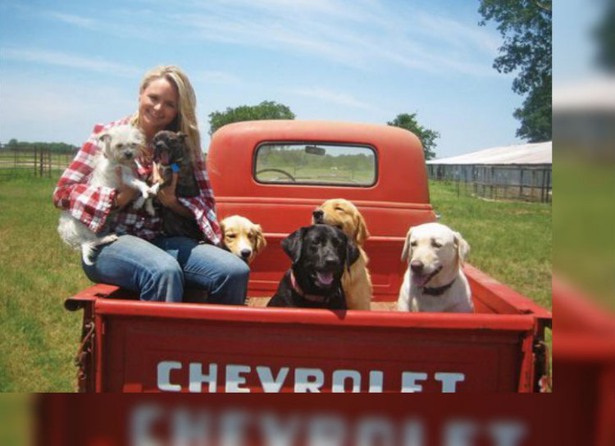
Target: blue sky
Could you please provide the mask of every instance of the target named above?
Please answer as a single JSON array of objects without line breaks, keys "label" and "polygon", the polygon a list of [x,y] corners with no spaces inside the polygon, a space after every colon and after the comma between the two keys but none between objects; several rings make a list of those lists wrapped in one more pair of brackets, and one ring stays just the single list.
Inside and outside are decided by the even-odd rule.
[{"label": "blue sky", "polygon": [[493,25],[479,27],[478,1],[348,0],[148,0],[92,2],[0,0],[0,141],[60,141],[79,145],[87,138],[94,124],[113,120],[134,113],[141,76],[149,69],[160,64],[179,64],[190,76],[198,97],[198,116],[206,147],[209,141],[208,113],[269,100],[288,105],[298,118],[386,123],[401,113],[416,113],[420,124],[440,133],[436,149],[437,157],[451,156],[490,147],[521,142],[514,136],[519,123],[511,115],[523,99],[511,92],[512,75],[499,74],[491,67],[502,40]]}]

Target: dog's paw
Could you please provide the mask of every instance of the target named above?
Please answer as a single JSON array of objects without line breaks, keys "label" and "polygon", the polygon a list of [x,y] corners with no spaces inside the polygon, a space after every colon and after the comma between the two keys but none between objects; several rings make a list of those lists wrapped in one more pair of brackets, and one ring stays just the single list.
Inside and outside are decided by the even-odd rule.
[{"label": "dog's paw", "polygon": [[149,188],[148,193],[149,191],[150,196],[155,196],[158,194],[160,187],[160,183],[157,183],[155,184]]},{"label": "dog's paw", "polygon": [[145,207],[146,211],[150,216],[154,216],[155,214],[155,209],[153,204],[153,200],[149,199],[145,201]]},{"label": "dog's paw", "polygon": [[143,206],[146,201],[146,199],[142,196],[135,200],[133,204],[133,208],[138,209],[139,209]]}]

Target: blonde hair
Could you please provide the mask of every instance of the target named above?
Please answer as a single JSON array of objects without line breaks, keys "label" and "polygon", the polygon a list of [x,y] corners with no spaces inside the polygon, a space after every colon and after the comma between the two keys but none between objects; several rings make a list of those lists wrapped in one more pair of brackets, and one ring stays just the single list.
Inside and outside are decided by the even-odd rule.
[{"label": "blonde hair", "polygon": [[[142,93],[153,80],[164,78],[173,84],[177,88],[179,100],[177,117],[169,126],[168,130],[179,131],[187,135],[187,143],[192,153],[193,159],[198,159],[202,158],[200,133],[198,127],[196,116],[196,96],[193,88],[186,74],[178,66],[159,66],[147,72],[142,79],[139,92]],[[138,125],[139,121],[139,112],[137,111],[132,120],[132,125]]]}]

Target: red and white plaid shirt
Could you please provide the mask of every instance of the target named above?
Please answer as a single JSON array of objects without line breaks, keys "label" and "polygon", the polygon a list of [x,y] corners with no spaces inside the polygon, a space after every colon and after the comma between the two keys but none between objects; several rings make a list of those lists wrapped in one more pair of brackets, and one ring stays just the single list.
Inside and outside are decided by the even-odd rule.
[{"label": "red and white plaid shirt", "polygon": [[[92,231],[99,232],[108,224],[108,229],[118,235],[131,234],[149,240],[162,234],[162,223],[160,215],[150,216],[144,208],[136,209],[129,204],[121,210],[111,213],[111,207],[117,191],[113,188],[89,186],[88,181],[95,166],[97,156],[101,149],[98,145],[97,135],[108,128],[130,123],[130,116],[106,125],[96,125],[91,136],[84,144],[59,180],[53,194],[53,202],[56,207],[70,212],[72,216],[80,220]],[[210,184],[203,157],[199,156],[195,163],[195,176],[201,192],[198,196],[189,198],[179,198],[179,201],[193,213],[206,239],[213,244],[219,245],[221,241],[221,230],[216,214],[215,200]],[[144,182],[150,178],[153,166],[151,160],[137,159],[138,175]]]}]

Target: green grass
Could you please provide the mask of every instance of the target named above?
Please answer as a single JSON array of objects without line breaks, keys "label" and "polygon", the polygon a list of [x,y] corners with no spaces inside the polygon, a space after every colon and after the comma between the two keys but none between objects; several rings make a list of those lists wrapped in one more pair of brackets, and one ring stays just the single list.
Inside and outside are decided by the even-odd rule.
[{"label": "green grass", "polygon": [[[73,363],[81,331],[81,312],[72,313],[65,310],[63,304],[65,298],[90,285],[83,273],[79,261],[79,255],[64,245],[57,234],[56,229],[59,212],[51,203],[51,195],[57,178],[15,178],[0,181],[0,326],[0,392],[69,392],[74,390],[77,371]],[[437,212],[442,215],[442,222],[461,232],[471,245],[470,263],[546,307],[551,308],[551,205],[510,202],[489,202],[462,195],[458,197],[455,187],[440,183],[431,183],[432,201]]]},{"label": "green grass", "polygon": [[74,390],[76,370],[72,361],[79,340],[81,314],[67,312],[63,307],[64,299],[89,284],[81,269],[78,256],[61,242],[56,231],[59,212],[51,204],[51,196],[56,179],[30,178],[14,179],[0,182],[0,263],[2,267],[2,279],[0,285],[0,392],[45,392]]},{"label": "green grass", "polygon": [[615,217],[615,208],[612,203],[615,190],[615,170],[612,162],[601,163],[597,160],[587,160],[578,156],[562,155],[553,174],[558,187],[553,230],[558,242],[554,251],[554,266],[557,272],[580,289],[601,306],[615,311],[615,232],[612,227]]}]

